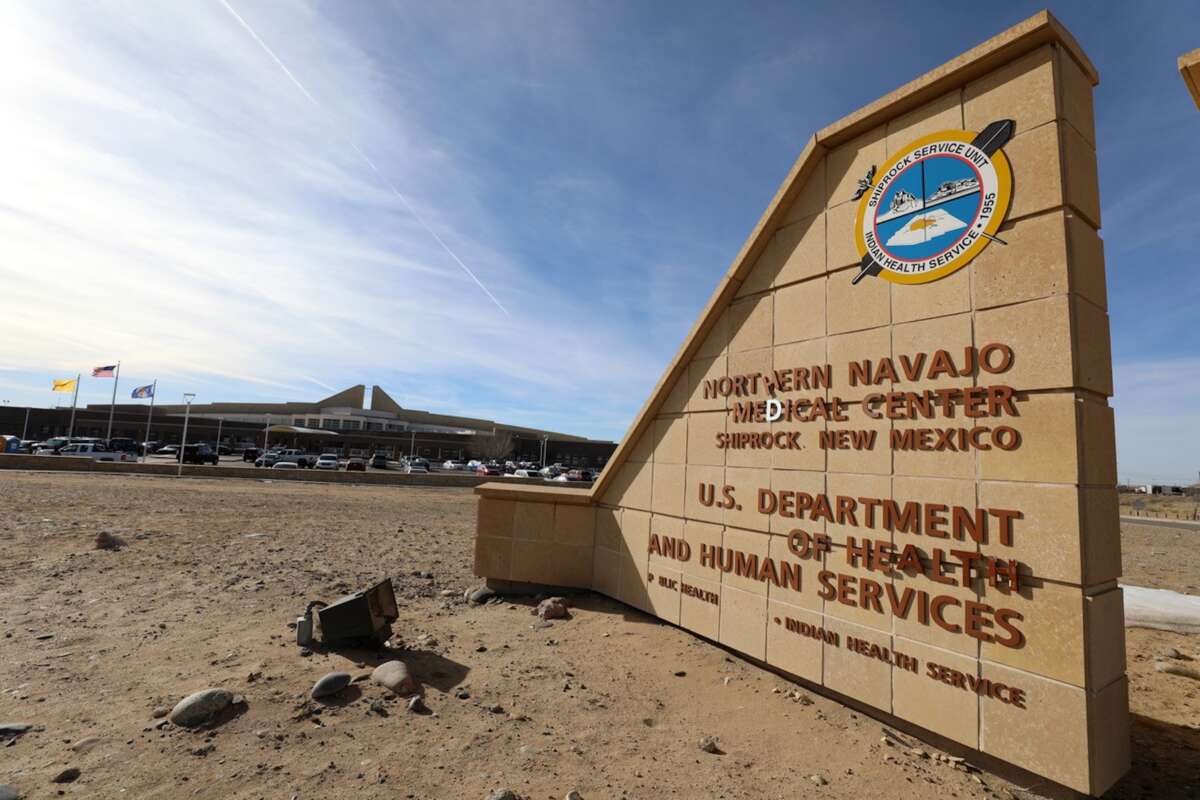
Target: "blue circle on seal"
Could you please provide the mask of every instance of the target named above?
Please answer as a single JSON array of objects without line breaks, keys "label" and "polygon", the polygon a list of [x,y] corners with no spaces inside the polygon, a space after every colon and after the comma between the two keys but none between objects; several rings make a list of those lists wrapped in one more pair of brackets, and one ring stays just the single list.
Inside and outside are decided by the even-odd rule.
[{"label": "blue circle on seal", "polygon": [[981,207],[981,175],[970,162],[956,155],[936,155],[921,160],[911,165],[893,179],[875,210],[874,226],[880,247],[889,255],[900,261],[920,261],[936,256],[957,244],[977,223]]}]

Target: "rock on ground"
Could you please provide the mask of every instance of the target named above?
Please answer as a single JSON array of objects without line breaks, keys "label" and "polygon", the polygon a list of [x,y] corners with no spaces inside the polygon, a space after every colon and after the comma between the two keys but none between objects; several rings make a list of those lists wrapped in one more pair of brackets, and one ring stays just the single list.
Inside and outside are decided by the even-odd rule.
[{"label": "rock on ground", "polygon": [[379,665],[372,673],[371,678],[373,682],[386,688],[399,695],[409,695],[417,693],[420,687],[417,681],[411,674],[406,664],[398,660],[392,660]]},{"label": "rock on ground", "polygon": [[232,704],[234,698],[232,693],[227,690],[219,688],[211,688],[196,692],[186,697],[175,706],[170,713],[169,718],[172,723],[184,727],[195,727],[205,724]]},{"label": "rock on ground", "polygon": [[533,612],[540,618],[544,620],[561,619],[568,619],[569,615],[566,604],[564,599],[560,597],[553,597],[542,600]]},{"label": "rock on ground", "polygon": [[336,695],[347,687],[351,681],[351,676],[345,672],[332,672],[325,675],[316,682],[310,692],[311,697],[315,699]]},{"label": "rock on ground", "polygon": [[494,790],[488,797],[487,800],[524,800],[521,796],[509,788],[502,788]]}]

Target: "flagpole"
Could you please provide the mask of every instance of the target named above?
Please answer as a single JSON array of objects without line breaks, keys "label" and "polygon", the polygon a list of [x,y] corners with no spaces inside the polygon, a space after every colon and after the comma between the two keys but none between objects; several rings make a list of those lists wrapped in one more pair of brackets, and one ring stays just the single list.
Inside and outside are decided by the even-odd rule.
[{"label": "flagpole", "polygon": [[146,463],[148,456],[147,447],[149,442],[151,429],[151,422],[156,392],[156,388],[157,380],[155,379],[152,385],[151,398],[151,402],[148,413],[146,427],[146,433],[142,445],[143,463]]},{"label": "flagpole", "polygon": [[108,422],[108,426],[106,438],[106,443],[111,441],[111,437],[113,421],[113,417],[115,409],[115,401],[119,379],[120,361],[117,362],[114,378],[114,384],[110,406],[110,413]]},{"label": "flagpole", "polygon": [[81,373],[77,373],[77,377],[75,382],[72,406],[67,440],[67,444],[71,444],[71,439],[73,435],[73,431],[78,393],[78,387],[81,377]]}]

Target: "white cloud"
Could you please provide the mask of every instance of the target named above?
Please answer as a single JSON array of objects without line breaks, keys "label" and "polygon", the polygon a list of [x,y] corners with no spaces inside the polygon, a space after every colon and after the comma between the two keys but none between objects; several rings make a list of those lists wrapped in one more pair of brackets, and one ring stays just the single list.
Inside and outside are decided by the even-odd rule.
[{"label": "white cloud", "polygon": [[1113,402],[1117,435],[1119,480],[1136,483],[1155,482],[1195,483],[1200,469],[1200,378],[1200,358],[1180,358],[1156,361],[1125,362],[1114,365],[1115,392]]},{"label": "white cloud", "polygon": [[[0,97],[6,121],[0,133],[0,284],[5,287],[6,312],[0,316],[3,367],[25,373],[59,374],[120,356],[139,375],[171,374],[280,391],[399,374],[420,385],[446,387],[434,409],[476,414],[493,407],[513,423],[531,422],[525,415],[574,418],[583,432],[618,434],[662,366],[646,359],[635,334],[596,311],[604,303],[549,291],[491,240],[494,224],[477,199],[486,180],[471,159],[431,132],[392,84],[378,80],[379,66],[312,6],[238,9],[322,103],[317,111],[227,12],[216,3],[87,5],[40,3],[10,6],[0,33]],[[346,146],[353,137],[515,315],[507,319],[451,260],[389,190]],[[547,309],[570,326],[560,334],[541,321]],[[559,408],[582,398],[595,403],[564,415]]]}]

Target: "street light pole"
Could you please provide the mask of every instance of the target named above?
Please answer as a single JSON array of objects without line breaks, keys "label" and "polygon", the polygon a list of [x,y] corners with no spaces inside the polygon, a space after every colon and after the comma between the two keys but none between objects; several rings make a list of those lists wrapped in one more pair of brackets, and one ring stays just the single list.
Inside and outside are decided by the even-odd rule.
[{"label": "street light pole", "polygon": [[190,416],[190,406],[192,401],[196,395],[193,393],[184,393],[185,407],[185,420],[182,435],[182,441],[179,453],[179,461],[177,473],[177,477],[181,477],[186,449],[188,424]]},{"label": "street light pole", "polygon": [[215,445],[218,450],[218,460],[219,458],[219,450],[221,438],[221,432],[223,424],[223,417],[219,417],[218,422],[218,426]]},{"label": "street light pole", "polygon": [[26,410],[25,419],[23,428],[22,439],[23,443],[27,438],[27,431],[31,407],[27,407]]}]

